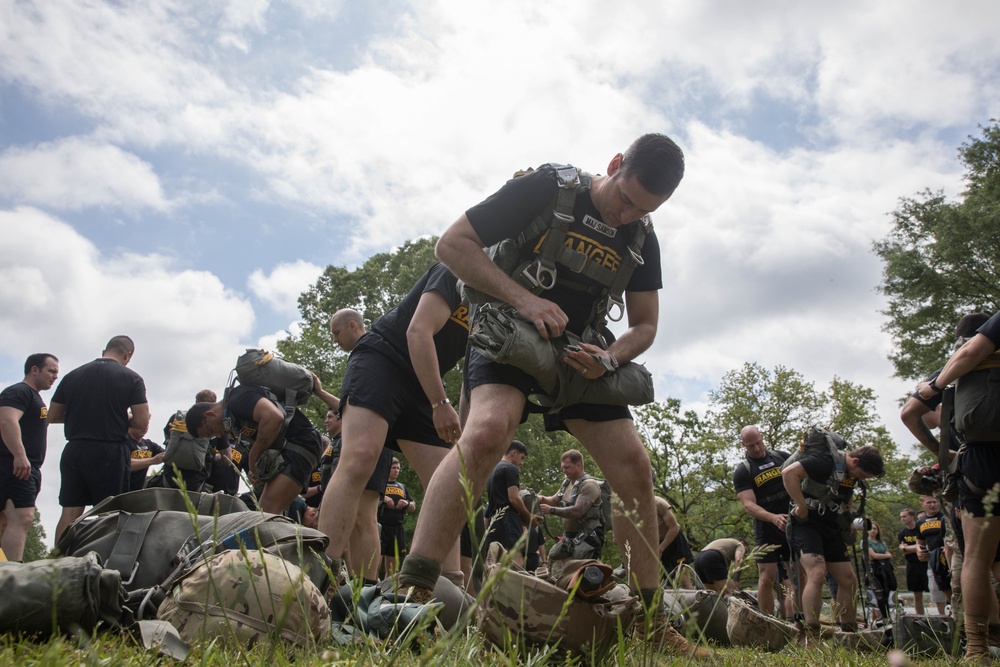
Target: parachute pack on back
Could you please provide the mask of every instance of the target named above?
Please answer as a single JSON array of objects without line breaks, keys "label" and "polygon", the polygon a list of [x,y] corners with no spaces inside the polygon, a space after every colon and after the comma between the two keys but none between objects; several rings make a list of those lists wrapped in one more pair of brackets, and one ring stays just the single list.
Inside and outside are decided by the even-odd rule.
[{"label": "parachute pack on back", "polygon": [[828,501],[837,495],[837,490],[846,475],[846,453],[850,448],[849,444],[843,437],[836,433],[820,426],[811,426],[805,434],[799,447],[782,465],[782,471],[799,460],[814,455],[828,453],[832,456],[834,463],[834,469],[830,478],[823,483],[809,478],[804,479],[801,486],[803,493],[808,497]]},{"label": "parachute pack on back", "polygon": [[247,349],[245,353],[238,358],[235,369],[236,376],[240,383],[267,387],[287,406],[301,405],[306,403],[313,393],[313,376],[308,369],[288,361],[268,351],[257,349]]}]

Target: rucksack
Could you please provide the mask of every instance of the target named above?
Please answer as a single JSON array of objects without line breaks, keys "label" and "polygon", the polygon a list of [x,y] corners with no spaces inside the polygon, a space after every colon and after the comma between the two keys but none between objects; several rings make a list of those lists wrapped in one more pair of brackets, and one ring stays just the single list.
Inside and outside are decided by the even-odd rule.
[{"label": "rucksack", "polygon": [[[1000,441],[1000,368],[980,366],[961,377],[955,382],[954,405],[954,424],[956,429],[968,441],[982,441],[991,442]],[[996,363],[995,359],[989,357],[986,363]]]},{"label": "rucksack", "polygon": [[249,647],[259,642],[280,639],[289,644],[307,646],[323,643],[328,639],[331,628],[330,610],[323,595],[302,569],[282,557],[257,549],[229,549],[201,560],[176,582],[159,608],[157,618],[171,623],[185,640],[191,643],[209,641],[217,638],[230,647]]},{"label": "rucksack", "polygon": [[234,371],[239,383],[265,387],[271,391],[287,406],[304,405],[313,394],[313,377],[311,372],[302,366],[288,361],[274,353],[259,349],[247,349],[245,353],[238,357]]},{"label": "rucksack", "polygon": [[180,470],[200,471],[206,468],[211,447],[209,438],[196,437],[187,430],[185,415],[185,411],[177,411],[169,426],[169,434],[164,452],[163,461],[166,470],[165,474],[170,474],[171,466],[175,466]]},{"label": "rucksack", "polygon": [[831,502],[839,495],[839,488],[847,473],[846,464],[846,455],[850,448],[849,444],[842,436],[825,428],[816,425],[809,428],[804,435],[799,447],[782,465],[782,471],[801,459],[817,454],[830,453],[833,459],[834,467],[831,475],[824,483],[806,477],[801,484],[802,493],[807,497],[818,500],[824,504]]}]

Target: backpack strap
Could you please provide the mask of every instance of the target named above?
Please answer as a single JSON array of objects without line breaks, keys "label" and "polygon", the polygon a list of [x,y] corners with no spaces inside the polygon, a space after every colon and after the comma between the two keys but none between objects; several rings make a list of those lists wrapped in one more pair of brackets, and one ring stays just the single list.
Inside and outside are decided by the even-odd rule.
[{"label": "backpack strap", "polygon": [[157,511],[134,514],[123,512],[119,513],[117,537],[105,564],[105,568],[116,570],[121,573],[123,586],[130,584],[139,568],[138,555],[147,531],[158,513]]},{"label": "backpack strap", "polygon": [[955,395],[955,388],[953,384],[945,387],[942,394],[940,424],[939,425],[939,438],[938,461],[942,470],[947,471],[950,465],[949,456],[951,438],[952,416],[954,407]]}]

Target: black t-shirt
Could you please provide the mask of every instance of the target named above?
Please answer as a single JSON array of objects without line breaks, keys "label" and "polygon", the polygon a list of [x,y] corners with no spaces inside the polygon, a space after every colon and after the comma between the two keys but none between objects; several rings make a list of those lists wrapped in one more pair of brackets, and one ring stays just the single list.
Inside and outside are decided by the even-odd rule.
[{"label": "black t-shirt", "polygon": [[453,368],[465,353],[469,331],[469,310],[463,303],[457,288],[457,279],[444,265],[437,263],[422,276],[398,305],[373,323],[372,330],[380,335],[408,362],[410,358],[406,333],[422,295],[431,291],[438,292],[452,310],[449,320],[433,337],[441,376]]},{"label": "black t-shirt", "polygon": [[944,541],[946,533],[944,513],[940,512],[937,516],[925,517],[918,520],[916,524],[916,529],[918,532],[918,538],[926,543],[926,546],[929,551],[944,546]]},{"label": "black t-shirt", "polygon": [[132,405],[147,404],[146,390],[143,380],[138,374],[113,359],[99,358],[67,373],[57,387],[52,399],[53,404],[65,405],[65,436],[68,441],[89,440],[126,443],[128,438],[128,410]]},{"label": "black t-shirt", "polygon": [[[128,445],[131,459],[136,460],[147,459],[152,458],[165,451],[163,446],[155,442],[145,438],[137,441],[130,437],[128,437]],[[148,471],[148,466],[141,469],[130,472],[130,490],[137,490],[143,488]]]},{"label": "black t-shirt", "polygon": [[[897,534],[897,543],[909,546],[913,546],[917,544],[917,538],[919,534],[919,528],[915,525],[913,529],[904,528]],[[906,561],[912,563],[919,562],[919,558],[917,552],[908,552],[904,554]]]},{"label": "black t-shirt", "polygon": [[[40,469],[44,463],[47,447],[47,409],[38,391],[22,381],[4,389],[0,394],[0,407],[11,407],[23,412],[18,422],[21,433],[21,439],[27,457],[32,466]],[[12,461],[13,456],[0,437],[0,458]]]},{"label": "black t-shirt", "polygon": [[789,457],[788,453],[780,451],[766,451],[765,456],[759,459],[745,458],[747,465],[741,463],[737,465],[733,477],[734,486],[737,494],[750,489],[754,491],[757,504],[770,513],[783,514],[788,513],[789,501],[781,475],[781,465]]},{"label": "black t-shirt", "polygon": [[990,339],[1000,350],[1000,312],[997,312],[984,324],[976,332],[983,335]]},{"label": "black t-shirt", "polygon": [[[507,461],[502,460],[493,470],[487,482],[488,505],[487,512],[487,517],[492,517],[501,509],[510,505],[508,493],[508,487],[519,487],[519,470],[517,466]],[[516,513],[511,509],[506,512],[510,512]]]},{"label": "black t-shirt", "polygon": [[320,459],[321,481],[322,488],[324,493],[335,470],[339,461],[342,441],[340,433],[331,439],[331,444],[326,447],[323,452]]},{"label": "black t-shirt", "polygon": [[[238,431],[241,438],[252,442],[257,438],[258,423],[253,420],[253,412],[260,399],[270,400],[269,391],[256,385],[239,385],[230,394],[228,405],[228,414],[233,420],[234,426]],[[319,434],[315,427],[297,407],[285,433],[285,439],[291,442],[310,444],[319,440]]]},{"label": "black t-shirt", "polygon": [[[407,509],[401,510],[391,509],[384,503],[381,507],[381,513],[380,522],[384,525],[393,526],[402,525]],[[397,481],[393,482],[387,482],[384,495],[392,499],[395,504],[401,499],[405,499],[412,504],[412,498],[405,486]]]},{"label": "black t-shirt", "polygon": [[[827,452],[807,456],[799,460],[809,478],[820,483],[826,483],[834,473],[835,465],[832,454]],[[857,480],[846,474],[840,483],[834,501],[839,502],[846,502],[850,500]],[[832,512],[826,512],[821,516],[815,509],[810,509],[810,519],[823,517],[831,521],[836,521],[836,514]]]},{"label": "black t-shirt", "polygon": [[[510,180],[499,191],[465,212],[473,228],[486,247],[503,240],[515,238],[552,204],[560,188],[552,170],[540,169],[529,174]],[[604,223],[588,192],[576,198],[573,214],[574,220],[567,232],[565,244],[586,254],[591,260],[616,271],[625,257],[640,222],[633,222],[615,229]],[[650,232],[645,239],[642,251],[643,263],[634,270],[625,291],[658,291],[662,286],[660,251],[655,233]],[[558,276],[556,286],[544,293],[544,298],[557,304],[569,318],[568,330],[580,334],[587,323],[594,302],[594,298],[581,298],[581,292],[559,284]],[[527,239],[520,249],[524,258],[528,259],[538,253],[545,231],[539,237]],[[574,281],[588,282],[589,278],[573,273]],[[570,271],[561,266],[558,271]]]},{"label": "black t-shirt", "polygon": [[237,469],[245,474],[249,472],[249,452],[252,445],[245,440],[241,439],[231,442],[231,458]]}]

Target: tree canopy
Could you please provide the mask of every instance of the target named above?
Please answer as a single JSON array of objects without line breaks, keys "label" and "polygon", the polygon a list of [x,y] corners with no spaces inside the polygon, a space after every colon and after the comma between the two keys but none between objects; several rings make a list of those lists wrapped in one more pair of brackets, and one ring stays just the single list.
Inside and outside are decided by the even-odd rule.
[{"label": "tree canopy", "polygon": [[966,187],[959,201],[948,201],[941,192],[924,191],[913,197],[901,198],[899,206],[892,214],[893,225],[889,235],[873,244],[873,250],[884,263],[881,290],[890,303],[883,313],[888,319],[885,329],[892,336],[895,348],[890,357],[898,376],[909,379],[921,378],[939,367],[947,357],[955,337],[955,324],[963,314],[980,311],[992,314],[1000,308],[1000,162],[1000,127],[994,119],[979,137],[972,137],[957,150],[965,171]]}]

